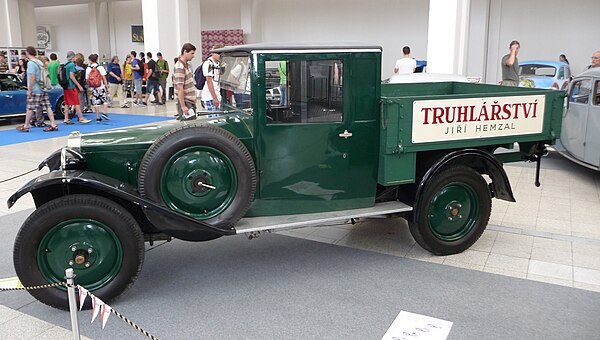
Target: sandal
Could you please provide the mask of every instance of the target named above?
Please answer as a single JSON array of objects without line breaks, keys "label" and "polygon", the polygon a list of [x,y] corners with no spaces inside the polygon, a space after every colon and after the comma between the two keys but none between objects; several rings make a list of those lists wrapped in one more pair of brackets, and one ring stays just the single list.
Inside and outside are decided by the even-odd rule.
[{"label": "sandal", "polygon": [[73,125],[74,123],[73,121],[69,120],[65,120],[64,123],[66,125]]},{"label": "sandal", "polygon": [[29,128],[27,128],[23,125],[19,126],[18,127],[17,125],[16,130],[23,132],[29,132]]},{"label": "sandal", "polygon": [[56,125],[54,126],[49,126],[43,129],[44,132],[58,131],[58,126]]}]

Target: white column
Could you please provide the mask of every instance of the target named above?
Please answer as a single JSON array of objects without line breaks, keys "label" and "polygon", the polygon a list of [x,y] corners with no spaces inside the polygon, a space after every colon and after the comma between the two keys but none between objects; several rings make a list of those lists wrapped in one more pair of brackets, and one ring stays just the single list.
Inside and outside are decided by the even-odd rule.
[{"label": "white column", "polygon": [[104,59],[110,59],[111,55],[110,37],[108,7],[107,2],[94,2],[88,4],[88,12],[90,32],[91,50],[90,52],[98,54],[100,62]]},{"label": "white column", "polygon": [[0,0],[0,46],[37,46],[36,33],[36,27],[34,7],[32,0]]},{"label": "white column", "polygon": [[260,8],[261,2],[258,0],[246,0],[241,2],[241,29],[243,30],[244,38],[245,43],[254,43],[262,41],[262,30],[260,16]]},{"label": "white column", "polygon": [[142,12],[144,31],[144,51],[151,51],[155,56],[157,52],[161,52],[163,56],[171,64],[174,57],[179,56],[183,43],[190,42],[196,46],[199,52],[201,48],[200,1],[196,0],[142,0]]},{"label": "white column", "polygon": [[427,72],[432,73],[461,74],[465,74],[467,44],[468,40],[469,16],[470,0],[430,0],[428,34],[427,57]]}]

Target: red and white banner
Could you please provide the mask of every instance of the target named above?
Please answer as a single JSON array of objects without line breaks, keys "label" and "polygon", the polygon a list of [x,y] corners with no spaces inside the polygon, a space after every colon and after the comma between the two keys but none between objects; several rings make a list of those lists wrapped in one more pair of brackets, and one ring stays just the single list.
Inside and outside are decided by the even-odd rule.
[{"label": "red and white banner", "polygon": [[543,129],[545,99],[544,95],[529,95],[527,96],[490,97],[437,100],[425,100],[415,101],[413,105],[412,143],[419,143],[457,140],[542,133]]},{"label": "red and white banner", "polygon": [[91,323],[93,323],[98,315],[100,315],[103,330],[105,326],[112,311],[112,308],[107,304],[84,288],[78,285],[79,294],[80,310],[81,310],[86,300],[87,296],[90,296],[92,304],[92,316]]}]

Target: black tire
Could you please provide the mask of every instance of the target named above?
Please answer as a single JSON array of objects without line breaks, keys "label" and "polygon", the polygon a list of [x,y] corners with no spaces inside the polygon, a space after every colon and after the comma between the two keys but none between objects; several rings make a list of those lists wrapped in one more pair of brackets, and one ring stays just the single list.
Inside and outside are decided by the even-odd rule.
[{"label": "black tire", "polygon": [[470,167],[462,166],[454,166],[440,171],[428,182],[421,192],[415,207],[413,220],[409,222],[410,231],[417,243],[425,249],[436,255],[447,255],[459,253],[467,249],[477,241],[487,226],[491,212],[491,194],[487,183],[481,175]]},{"label": "black tire", "polygon": [[[71,195],[52,200],[38,208],[28,217],[20,229],[15,240],[13,258],[16,272],[24,286],[34,286],[55,282],[64,281],[64,270],[70,267],[75,270],[76,282],[106,302],[114,300],[132,286],[142,269],[145,252],[143,235],[135,219],[120,205],[103,197],[92,195]],[[68,309],[67,291],[63,287],[46,289],[30,290],[30,294],[43,303],[56,308]]]},{"label": "black tire", "polygon": [[[256,173],[254,163],[248,150],[240,140],[226,130],[213,126],[186,125],[171,131],[160,138],[148,149],[141,163],[138,178],[139,194],[174,210],[200,220],[217,228],[229,230],[234,223],[244,216],[253,201],[256,188]],[[192,241],[203,241],[218,238],[222,235],[199,230],[198,233],[172,236]],[[150,211],[146,213],[152,224],[168,223],[162,220],[160,215]],[[214,185],[215,189],[199,188],[196,183]],[[183,162],[187,159],[191,164]],[[165,183],[168,179],[170,184]]]},{"label": "black tire", "polygon": [[63,112],[64,106],[64,97],[62,97],[57,100],[57,103],[54,109],[55,120],[56,119],[60,120],[64,119],[64,110]]}]

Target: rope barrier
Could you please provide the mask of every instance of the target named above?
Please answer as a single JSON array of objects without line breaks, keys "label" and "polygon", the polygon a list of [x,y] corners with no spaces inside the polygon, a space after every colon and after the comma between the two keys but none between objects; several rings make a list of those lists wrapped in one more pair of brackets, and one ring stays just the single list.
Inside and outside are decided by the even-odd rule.
[{"label": "rope barrier", "polygon": [[0,179],[0,184],[26,175],[36,171],[38,171],[38,169],[36,168],[31,170],[30,170],[23,173],[7,179],[1,180]]},{"label": "rope barrier", "polygon": [[[19,291],[26,290],[26,291],[42,289],[51,288],[61,286],[69,288],[79,288],[79,285],[72,285],[65,282],[55,282],[57,283],[52,283],[27,287],[5,288],[0,288],[0,291]],[[115,310],[111,306],[110,312],[148,338],[154,340],[158,340],[158,338],[148,332],[120,313]],[[96,296],[86,290],[86,296],[94,297]]]},{"label": "rope barrier", "polygon": [[59,282],[55,283],[47,284],[43,285],[40,285],[28,287],[7,288],[0,288],[0,291],[8,291],[25,290],[29,291],[30,290],[35,290],[42,289],[51,288],[59,286],[63,286],[68,287],[67,283],[65,282]]}]

